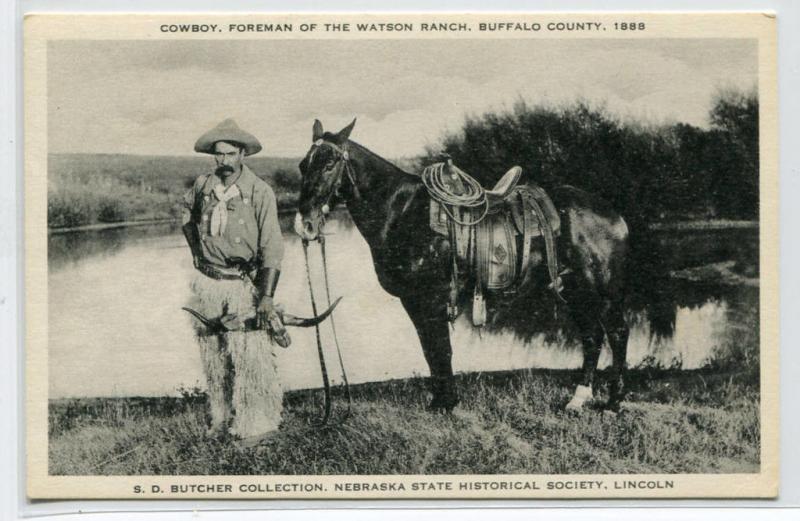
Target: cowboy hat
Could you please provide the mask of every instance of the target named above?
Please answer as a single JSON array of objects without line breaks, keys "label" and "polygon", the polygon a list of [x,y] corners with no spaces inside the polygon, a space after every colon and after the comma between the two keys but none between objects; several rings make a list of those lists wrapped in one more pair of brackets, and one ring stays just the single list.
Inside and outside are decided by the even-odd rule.
[{"label": "cowboy hat", "polygon": [[249,133],[239,128],[235,121],[231,118],[223,121],[200,137],[196,142],[194,148],[195,152],[214,154],[215,152],[214,146],[216,142],[223,141],[238,144],[244,147],[246,156],[253,155],[261,150],[262,146],[256,137]]}]

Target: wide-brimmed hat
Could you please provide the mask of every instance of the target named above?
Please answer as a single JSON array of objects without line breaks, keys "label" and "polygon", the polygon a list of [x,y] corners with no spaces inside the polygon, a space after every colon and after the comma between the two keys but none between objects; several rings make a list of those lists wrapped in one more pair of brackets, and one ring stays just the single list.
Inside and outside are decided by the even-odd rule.
[{"label": "wide-brimmed hat", "polygon": [[194,148],[195,152],[215,154],[214,144],[221,141],[239,144],[243,146],[247,157],[262,150],[262,146],[256,137],[240,128],[233,119],[230,118],[223,121],[200,137],[196,142]]}]

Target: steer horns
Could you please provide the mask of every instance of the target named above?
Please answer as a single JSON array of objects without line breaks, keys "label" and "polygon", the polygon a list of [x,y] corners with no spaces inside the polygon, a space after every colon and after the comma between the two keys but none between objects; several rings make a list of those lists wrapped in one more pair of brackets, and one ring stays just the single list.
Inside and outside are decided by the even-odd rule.
[{"label": "steer horns", "polygon": [[[250,331],[258,329],[255,316],[241,318],[235,313],[229,313],[213,319],[206,317],[197,311],[187,307],[182,307],[182,309],[188,312],[209,329],[209,333],[222,333],[232,331]],[[343,297],[339,297],[332,303],[330,307],[318,316],[307,318],[298,317],[283,311],[281,307],[276,307],[277,314],[279,314],[284,325],[298,327],[312,327],[324,321],[333,311]]]}]

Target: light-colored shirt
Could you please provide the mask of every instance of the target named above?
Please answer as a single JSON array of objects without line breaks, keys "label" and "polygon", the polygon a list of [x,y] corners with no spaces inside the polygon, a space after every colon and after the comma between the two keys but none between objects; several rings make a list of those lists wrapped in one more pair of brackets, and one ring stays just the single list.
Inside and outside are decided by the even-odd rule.
[{"label": "light-colored shirt", "polygon": [[213,265],[225,267],[241,262],[255,261],[256,266],[279,269],[284,255],[284,250],[277,212],[277,202],[272,188],[257,176],[245,165],[240,175],[234,183],[239,189],[240,195],[227,201],[228,218],[226,227],[221,234],[212,236],[210,232],[211,214],[215,205],[220,204],[213,192],[214,187],[223,182],[215,173],[197,177],[194,184],[184,195],[183,204],[191,213],[190,219],[198,228],[201,242],[204,261]]}]

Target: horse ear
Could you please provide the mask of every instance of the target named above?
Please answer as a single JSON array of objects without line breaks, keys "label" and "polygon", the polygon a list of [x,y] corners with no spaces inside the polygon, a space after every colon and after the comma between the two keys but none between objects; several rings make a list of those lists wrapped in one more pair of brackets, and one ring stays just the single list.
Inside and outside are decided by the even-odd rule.
[{"label": "horse ear", "polygon": [[338,132],[337,137],[337,141],[341,144],[348,140],[351,133],[354,127],[356,122],[356,118],[347,126]]},{"label": "horse ear", "polygon": [[322,138],[324,133],[323,128],[321,122],[316,118],[313,125],[312,142],[314,142]]}]

